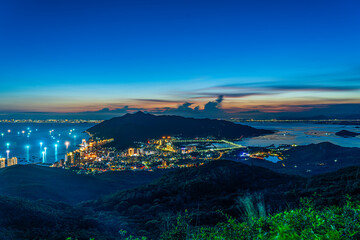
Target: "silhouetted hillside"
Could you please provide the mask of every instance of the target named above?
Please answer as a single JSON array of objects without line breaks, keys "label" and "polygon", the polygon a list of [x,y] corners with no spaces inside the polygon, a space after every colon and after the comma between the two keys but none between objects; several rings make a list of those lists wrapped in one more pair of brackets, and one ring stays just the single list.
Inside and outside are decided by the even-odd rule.
[{"label": "silhouetted hillside", "polygon": [[360,135],[360,133],[353,132],[345,130],[341,130],[341,131],[335,133],[335,135],[343,137],[355,137],[359,135]]},{"label": "silhouetted hillside", "polygon": [[228,121],[220,120],[186,118],[178,116],[157,116],[140,112],[133,114],[127,114],[121,117],[114,118],[103,122],[89,129],[88,132],[96,137],[105,138],[114,138],[115,140],[111,145],[120,148],[126,148],[134,145],[136,141],[144,142],[150,139],[160,138],[163,136],[180,136],[185,138],[204,137],[213,136],[211,137],[221,138],[236,139],[242,137],[250,137],[273,133],[273,131],[269,130],[256,129],[251,127],[233,123]]},{"label": "silhouetted hillside", "polygon": [[95,199],[106,194],[112,193],[116,191],[132,188],[152,181],[162,175],[163,171],[149,172],[142,171],[140,172],[127,171],[117,172],[112,172],[95,175],[79,175],[74,172],[62,169],[56,168],[43,167],[35,165],[17,165],[0,170],[0,194],[5,195],[37,200],[38,199],[47,199],[57,201],[62,201],[70,203],[74,203],[86,200]]},{"label": "silhouetted hillside", "polygon": [[244,163],[268,168],[281,173],[305,175],[313,175],[336,171],[349,166],[360,166],[360,148],[351,147],[344,147],[333,144],[329,142],[323,142],[316,144],[312,144],[294,147],[288,150],[283,152],[284,160],[275,163],[265,160],[255,159]]},{"label": "silhouetted hillside", "polygon": [[64,240],[69,237],[80,240],[88,240],[94,238],[98,240],[105,240],[118,239],[118,227],[114,225],[106,219],[101,219],[90,212],[78,207],[74,207],[60,203],[45,201],[34,201],[24,200],[17,198],[0,196],[0,239],[5,240],[43,239],[52,240]]},{"label": "silhouetted hillside", "polygon": [[92,202],[84,203],[84,206],[90,207],[102,211],[108,211],[127,217],[129,222],[132,223],[131,227],[137,232],[141,230],[147,235],[149,234],[154,237],[160,232],[166,218],[175,216],[174,214],[185,209],[194,214],[193,218],[201,224],[214,224],[220,221],[224,220],[224,215],[217,210],[221,210],[225,213],[236,216],[240,213],[238,208],[237,199],[248,194],[260,193],[264,196],[266,205],[271,206],[270,211],[277,209],[281,209],[297,201],[294,195],[287,196],[286,192],[291,191],[298,187],[304,180],[300,177],[293,176],[276,173],[267,169],[259,167],[251,167],[243,164],[230,161],[215,161],[196,168],[181,169],[167,174],[155,182],[142,187],[117,193]]},{"label": "silhouetted hillside", "polygon": [[[180,169],[168,173],[152,183],[132,189],[125,190],[74,206],[56,202],[23,200],[17,198],[0,196],[0,236],[6,239],[63,239],[70,237],[89,240],[91,236],[97,239],[121,239],[117,231],[124,229],[136,234],[149,236],[153,239],[158,239],[160,233],[165,231],[172,223],[176,223],[177,213],[187,210],[190,223],[195,226],[210,225],[226,221],[225,213],[239,219],[243,216],[240,200],[250,196],[264,202],[267,213],[277,212],[297,207],[301,197],[313,197],[317,207],[322,208],[333,204],[340,205],[344,203],[347,193],[355,201],[360,199],[360,167],[350,167],[331,173],[306,178],[282,174],[260,167],[253,167],[230,161],[214,161],[199,167]],[[33,166],[27,171],[42,172],[42,167]],[[63,188],[55,188],[58,194],[67,195]],[[13,171],[20,171],[20,168],[7,168]],[[59,179],[66,174],[58,174]]]},{"label": "silhouetted hillside", "polygon": [[156,239],[168,224],[176,222],[177,213],[187,210],[192,225],[213,225],[219,222],[225,221],[224,213],[237,218],[241,217],[243,213],[240,206],[239,200],[247,196],[263,196],[264,204],[268,213],[276,212],[297,207],[301,197],[312,197],[316,194],[314,199],[316,204],[321,207],[333,204],[340,205],[344,203],[346,194],[350,195],[355,200],[360,200],[360,194],[358,190],[360,185],[360,167],[351,167],[331,173],[306,178],[276,173],[260,167],[253,167],[229,161],[215,161],[196,168],[181,169],[167,174],[153,183],[134,189],[122,191],[102,198],[98,200],[83,203],[83,206],[114,216],[120,215],[126,217],[129,224],[128,229],[141,235],[146,235]]}]

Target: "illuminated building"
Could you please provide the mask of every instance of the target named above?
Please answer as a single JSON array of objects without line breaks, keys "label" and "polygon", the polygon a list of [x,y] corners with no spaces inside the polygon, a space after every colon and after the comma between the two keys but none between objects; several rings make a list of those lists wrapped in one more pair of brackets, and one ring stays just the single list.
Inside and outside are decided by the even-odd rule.
[{"label": "illuminated building", "polygon": [[128,156],[133,156],[135,153],[135,149],[133,148],[129,148],[128,151]]},{"label": "illuminated building", "polygon": [[0,168],[5,168],[6,159],[4,158],[0,158]]},{"label": "illuminated building", "polygon": [[12,166],[17,164],[17,158],[15,157],[11,158],[10,157],[7,161],[7,166]]}]

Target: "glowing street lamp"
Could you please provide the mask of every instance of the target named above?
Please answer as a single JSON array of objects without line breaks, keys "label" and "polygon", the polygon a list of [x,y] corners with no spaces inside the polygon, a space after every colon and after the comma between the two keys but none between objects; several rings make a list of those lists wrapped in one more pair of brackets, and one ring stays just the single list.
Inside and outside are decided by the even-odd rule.
[{"label": "glowing street lamp", "polygon": [[66,147],[66,151],[68,151],[68,149],[70,142],[66,141],[65,143]]},{"label": "glowing street lamp", "polygon": [[6,143],[7,149],[9,149],[10,143]]},{"label": "glowing street lamp", "polygon": [[7,159],[9,159],[9,156],[10,150],[8,150],[6,151],[7,155]]}]

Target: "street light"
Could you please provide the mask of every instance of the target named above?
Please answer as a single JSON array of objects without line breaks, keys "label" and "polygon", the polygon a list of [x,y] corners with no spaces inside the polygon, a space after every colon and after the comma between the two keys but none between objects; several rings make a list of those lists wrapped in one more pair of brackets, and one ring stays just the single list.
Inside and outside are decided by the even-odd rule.
[{"label": "street light", "polygon": [[66,147],[66,151],[68,151],[68,148],[70,143],[67,141],[65,143]]}]

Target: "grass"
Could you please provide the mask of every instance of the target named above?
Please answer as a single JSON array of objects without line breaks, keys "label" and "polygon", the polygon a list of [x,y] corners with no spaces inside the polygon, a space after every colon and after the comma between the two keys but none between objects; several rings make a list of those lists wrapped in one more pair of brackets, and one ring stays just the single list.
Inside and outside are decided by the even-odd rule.
[{"label": "grass", "polygon": [[[228,218],[227,222],[220,223],[214,227],[209,227],[205,226],[199,227],[190,227],[190,223],[187,220],[186,215],[181,216],[179,215],[177,223],[171,230],[163,233],[161,239],[165,240],[172,239],[179,240],[192,239],[196,240],[211,239],[221,240],[230,239],[250,239],[275,240],[301,239],[314,240],[327,239],[331,240],[350,239],[360,239],[360,203],[348,200],[344,206],[333,206],[319,209],[314,207],[311,200],[303,200],[300,208],[282,212],[268,216],[257,216],[254,213],[256,206],[254,204],[246,221],[241,222],[233,218]],[[244,202],[249,206],[249,199]]]}]

